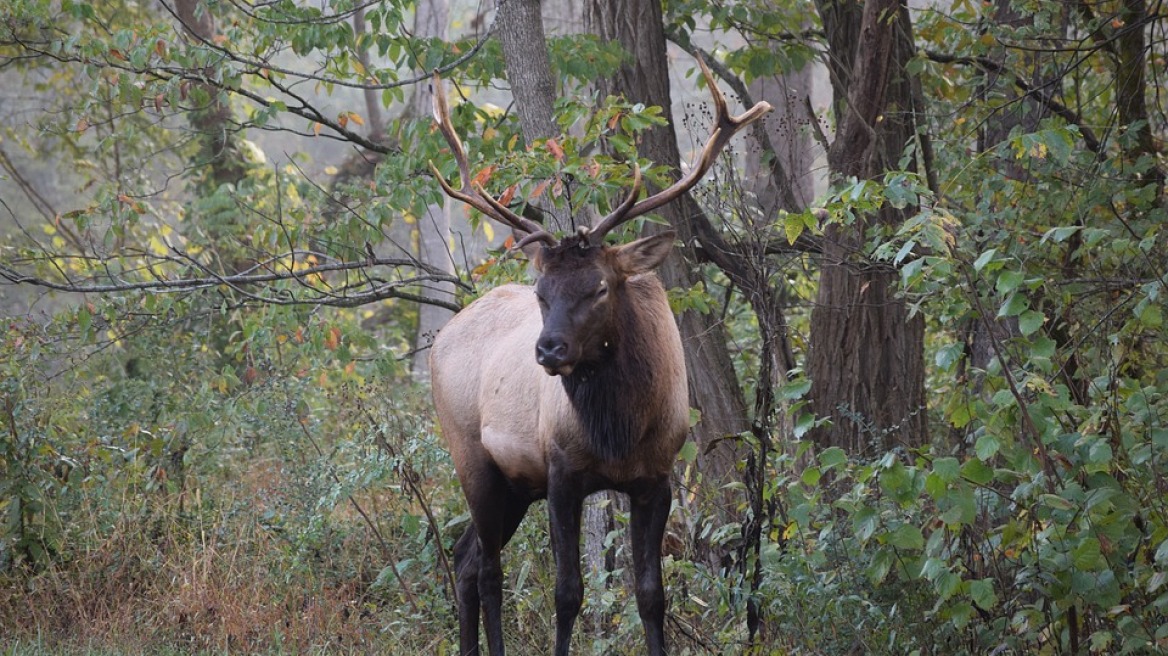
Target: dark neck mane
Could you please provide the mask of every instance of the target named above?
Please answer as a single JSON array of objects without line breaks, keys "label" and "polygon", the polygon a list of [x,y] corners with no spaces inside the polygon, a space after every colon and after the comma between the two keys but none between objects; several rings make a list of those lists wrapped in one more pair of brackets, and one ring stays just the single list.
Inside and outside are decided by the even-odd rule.
[{"label": "dark neck mane", "polygon": [[[644,431],[647,397],[653,378],[653,367],[645,355],[651,347],[644,343],[644,327],[639,325],[636,313],[629,308],[634,299],[626,298],[622,313],[616,318],[617,332],[610,341],[611,345],[600,360],[581,364],[569,376],[563,377],[562,383],[573,406],[577,412],[592,454],[601,460],[611,462],[627,458]],[[629,295],[632,291],[626,288],[625,293]]]}]

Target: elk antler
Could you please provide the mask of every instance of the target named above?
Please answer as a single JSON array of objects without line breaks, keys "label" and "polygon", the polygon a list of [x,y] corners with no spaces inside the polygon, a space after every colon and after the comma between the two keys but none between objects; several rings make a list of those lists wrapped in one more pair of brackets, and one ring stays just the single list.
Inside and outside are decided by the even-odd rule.
[{"label": "elk antler", "polygon": [[550,245],[556,245],[556,239],[538,223],[516,214],[488,193],[477,183],[472,181],[468,159],[462,143],[451,123],[448,106],[439,74],[435,73],[433,77],[433,100],[434,116],[439,128],[450,146],[458,165],[462,187],[459,191],[452,188],[434,164],[430,162],[432,172],[447,195],[473,207],[485,215],[527,235],[520,239],[520,244],[524,245],[543,240]]},{"label": "elk antler", "polygon": [[611,213],[594,226],[588,234],[589,241],[594,244],[599,243],[609,231],[621,224],[651,211],[673,200],[693,187],[710,169],[718,156],[734,134],[772,109],[769,103],[761,101],[739,116],[730,116],[725,98],[716,84],[712,74],[702,58],[696,57],[712,95],[716,111],[715,126],[696,163],[685,176],[669,187],[639,202],[634,203],[640,190],[640,171],[635,164],[633,190],[628,198]]}]

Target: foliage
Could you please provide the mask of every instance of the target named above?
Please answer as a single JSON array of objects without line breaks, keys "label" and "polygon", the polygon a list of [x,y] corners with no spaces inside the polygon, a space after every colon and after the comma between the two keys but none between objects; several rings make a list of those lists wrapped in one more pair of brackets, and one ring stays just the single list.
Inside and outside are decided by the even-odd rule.
[{"label": "foliage", "polygon": [[[129,653],[372,651],[448,654],[456,639],[448,552],[469,519],[421,389],[407,371],[421,293],[434,281],[457,284],[454,308],[499,282],[524,277],[523,263],[499,250],[462,249],[455,276],[428,268],[415,257],[420,216],[441,196],[428,165],[452,180],[457,168],[429,119],[403,112],[409,96],[437,68],[453,89],[453,122],[465,141],[474,178],[508,200],[607,211],[630,181],[632,160],[659,186],[669,173],[636,153],[642,132],[669,119],[663,110],[583,92],[626,60],[618,48],[585,35],[557,35],[548,44],[563,90],[555,110],[565,136],[525,145],[497,87],[506,78],[498,43],[478,33],[439,40],[411,35],[412,3],[203,3],[217,30],[202,40],[176,26],[177,4],[19,0],[0,8],[0,76],[39,102],[28,124],[6,123],[0,136],[4,181],[19,185],[20,171],[52,171],[58,193],[1,199],[12,227],[0,248],[3,278],[65,292],[5,318],[0,354],[0,617],[14,653],[80,648]],[[779,383],[760,375],[767,353],[757,308],[727,273],[703,262],[703,285],[670,291],[675,306],[716,314],[727,322],[741,384],[758,399],[774,393],[774,414],[751,417],[756,430],[740,436],[764,474],[755,500],[750,470],[725,491],[739,521],[712,525],[692,444],[678,465],[682,490],[666,544],[671,643],[677,653],[1145,653],[1168,650],[1168,495],[1168,349],[1163,341],[1168,243],[1162,98],[1164,9],[1130,21],[1133,3],[1023,6],[1026,20],[1004,20],[995,4],[958,1],[945,10],[912,11],[918,51],[906,71],[919,81],[928,129],[880,179],[835,180],[813,210],[762,216],[742,179],[727,165],[701,200],[720,221],[717,235],[749,252],[782,307],[793,366]],[[899,226],[874,226],[853,264],[895,272],[898,293],[926,322],[929,443],[868,458],[802,441],[816,424],[802,371],[818,260],[812,246],[832,223],[854,225],[887,205],[910,212]],[[752,82],[829,55],[811,3],[669,1],[666,5],[669,38],[691,49],[706,30],[729,82]],[[553,632],[553,572],[544,519],[536,508],[505,553],[508,643],[519,651],[547,652]],[[584,653],[636,653],[640,641],[619,508],[608,542],[613,567],[591,571],[576,649]],[[1134,99],[1121,81],[1132,25],[1146,31],[1147,116],[1124,122]],[[218,155],[198,123],[216,105],[229,108],[220,128],[237,137]],[[401,113],[381,126],[366,125],[364,91]],[[362,148],[358,165],[315,146],[327,138]],[[505,236],[470,216],[470,231],[493,249]],[[751,636],[747,609],[761,609],[761,634]],[[761,527],[756,551],[745,543],[751,525]],[[359,8],[369,29],[352,27]]]}]

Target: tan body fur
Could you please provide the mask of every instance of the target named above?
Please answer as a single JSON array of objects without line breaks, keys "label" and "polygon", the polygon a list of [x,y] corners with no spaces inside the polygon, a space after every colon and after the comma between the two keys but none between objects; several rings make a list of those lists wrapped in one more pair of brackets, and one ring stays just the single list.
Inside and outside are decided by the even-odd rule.
[{"label": "tan body fur", "polygon": [[688,414],[682,346],[665,295],[655,275],[649,272],[625,281],[632,302],[637,304],[650,334],[645,337],[661,354],[653,380],[660,383],[656,389],[638,390],[646,409],[661,419],[638,439],[632,458],[612,463],[596,460],[585,446],[581,425],[558,377],[547,375],[532,355],[543,325],[532,286],[508,285],[497,288],[464,309],[440,332],[432,348],[433,395],[446,441],[462,483],[483,464],[484,453],[510,480],[521,480],[540,497],[547,490],[548,457],[554,447],[619,487],[638,478],[667,476],[685,436]]}]

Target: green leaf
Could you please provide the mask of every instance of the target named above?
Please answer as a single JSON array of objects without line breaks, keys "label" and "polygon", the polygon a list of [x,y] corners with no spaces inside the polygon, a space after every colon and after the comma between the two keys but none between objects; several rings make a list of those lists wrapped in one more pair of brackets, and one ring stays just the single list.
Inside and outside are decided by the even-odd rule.
[{"label": "green leaf", "polygon": [[888,549],[878,549],[866,569],[867,574],[872,584],[879,584],[886,578],[894,562],[895,558],[894,552]]},{"label": "green leaf", "polygon": [[830,447],[818,455],[820,463],[824,469],[831,469],[844,463],[847,461],[847,455],[845,451],[838,447]]},{"label": "green leaf", "polygon": [[1027,310],[1020,315],[1019,320],[1019,330],[1023,336],[1029,336],[1041,328],[1045,321],[1045,316],[1040,312],[1033,310]]},{"label": "green leaf", "polygon": [[683,445],[679,453],[680,459],[684,462],[691,464],[695,462],[698,452],[698,448],[696,442],[692,440],[687,440]]},{"label": "green leaf", "polygon": [[1168,565],[1168,539],[1164,539],[1157,549],[1154,557],[1155,561],[1164,565]]},{"label": "green leaf", "polygon": [[1072,553],[1072,562],[1075,568],[1085,571],[1098,571],[1105,568],[1107,564],[1101,553],[1101,548],[1099,540],[1089,536],[1084,538]]},{"label": "green leaf", "polygon": [[912,524],[902,524],[890,533],[887,540],[888,544],[901,549],[905,549],[920,550],[924,545],[924,538],[920,529]]},{"label": "green leaf", "polygon": [[804,230],[805,226],[802,214],[795,214],[783,212],[783,222],[785,235],[789,244],[794,244]]},{"label": "green leaf", "polygon": [[940,348],[935,355],[935,363],[939,369],[947,370],[951,368],[953,364],[957,362],[964,353],[965,347],[964,343],[952,343]]},{"label": "green leaf", "polygon": [[910,240],[901,246],[893,260],[893,265],[899,265],[912,251],[916,244],[916,240]]},{"label": "green leaf", "polygon": [[1010,294],[1006,301],[1001,307],[997,315],[999,318],[1019,315],[1029,307],[1029,302],[1025,295],[1020,293],[1015,292]]},{"label": "green leaf", "polygon": [[811,381],[808,379],[798,379],[787,383],[778,390],[778,395],[781,400],[791,400],[799,398],[805,395],[811,389]]},{"label": "green leaf", "polygon": [[958,479],[960,475],[960,467],[959,462],[956,458],[950,457],[943,457],[934,459],[933,466],[933,470],[943,482],[952,482]]},{"label": "green leaf", "polygon": [[982,579],[969,582],[969,593],[972,600],[978,607],[984,610],[991,610],[997,603],[997,599],[994,589],[992,579]]},{"label": "green leaf", "polygon": [[793,430],[794,437],[801,438],[815,425],[815,418],[813,414],[805,412],[800,415],[796,421]]},{"label": "green leaf", "polygon": [[1143,308],[1139,310],[1138,317],[1141,324],[1148,328],[1160,328],[1163,324],[1163,319],[1161,307],[1155,303],[1147,303]]},{"label": "green leaf", "polygon": [[1000,447],[1000,442],[995,436],[988,434],[984,434],[975,441],[975,453],[980,460],[985,461],[991,459],[998,451]]},{"label": "green leaf", "polygon": [[980,254],[973,264],[975,271],[979,272],[993,259],[996,254],[996,248],[992,248]]},{"label": "green leaf", "polygon": [[1082,229],[1082,226],[1061,226],[1047,230],[1039,242],[1043,243],[1049,240],[1059,243],[1065,240],[1074,233]]},{"label": "green leaf", "polygon": [[818,484],[822,476],[821,470],[817,467],[812,466],[804,469],[800,480],[806,485],[813,487]]},{"label": "green leaf", "polygon": [[961,469],[962,476],[967,480],[978,485],[985,485],[989,483],[993,480],[993,470],[982,462],[980,459],[970,459],[965,462]]},{"label": "green leaf", "polygon": [[1041,504],[1057,510],[1068,511],[1075,509],[1075,505],[1071,502],[1059,496],[1052,494],[1043,494],[1038,498]]},{"label": "green leaf", "polygon": [[995,287],[996,291],[1001,294],[1007,294],[1016,290],[1023,281],[1024,277],[1021,271],[1009,270],[1000,273],[997,279]]}]

